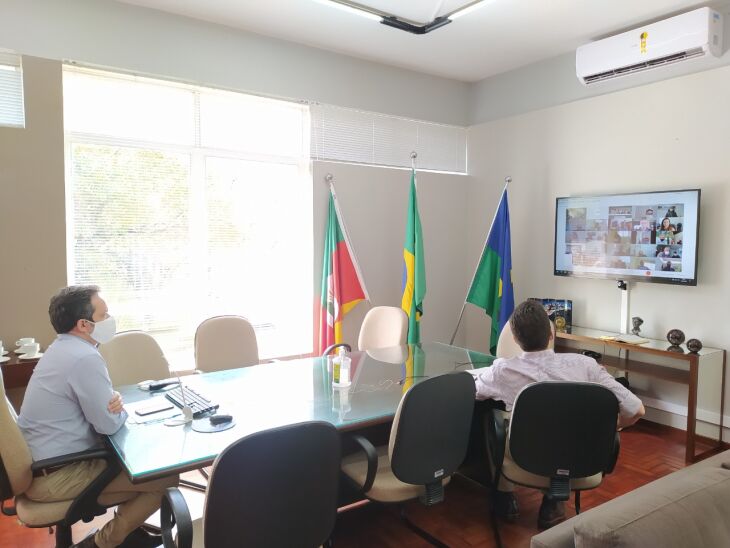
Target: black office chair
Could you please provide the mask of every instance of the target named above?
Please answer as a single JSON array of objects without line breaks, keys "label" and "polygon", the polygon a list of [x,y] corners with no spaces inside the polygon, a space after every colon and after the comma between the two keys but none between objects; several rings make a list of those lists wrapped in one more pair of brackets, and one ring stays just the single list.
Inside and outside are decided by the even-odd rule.
[{"label": "black office chair", "polygon": [[[110,449],[96,449],[32,462],[31,453],[16,422],[17,416],[12,406],[6,397],[4,387],[0,376],[0,451],[0,505],[3,515],[16,516],[25,526],[33,528],[55,527],[55,548],[67,548],[72,545],[71,525],[79,521],[89,522],[97,516],[106,513],[107,508],[118,504],[134,496],[134,494],[118,494],[113,498],[103,495],[99,498],[102,491],[120,472],[120,465]],[[34,473],[47,469],[92,459],[105,459],[108,467],[73,500],[54,502],[36,502],[23,495],[31,485]],[[6,501],[14,499],[14,506],[6,507]]]},{"label": "black office chair", "polygon": [[[471,375],[464,371],[427,379],[411,387],[401,400],[393,422],[388,446],[375,448],[370,441],[359,435],[350,436],[362,450],[343,459],[342,470],[359,491],[370,500],[383,503],[399,503],[418,498],[425,505],[429,506],[444,501],[444,486],[465,458],[474,406],[475,384]],[[435,546],[445,546],[441,542],[411,522],[402,507],[401,516],[410,529]]]},{"label": "black office chair", "polygon": [[[544,490],[549,498],[560,501],[569,500],[571,490],[575,492],[576,513],[580,513],[580,492],[600,485],[605,474],[612,473],[621,447],[617,426],[619,406],[615,395],[608,389],[596,383],[549,381],[530,384],[519,393],[514,403],[507,431],[502,414],[494,410],[490,433],[490,449],[496,469],[493,483],[495,490],[501,476],[516,484]],[[494,529],[499,545],[499,533],[493,507]]]},{"label": "black office chair", "polygon": [[[207,493],[203,518],[193,523],[181,492],[175,488],[168,489],[161,508],[161,527],[165,548],[203,546],[211,548],[276,547],[316,547],[328,542],[336,521],[341,444],[338,432],[333,425],[323,422],[306,422],[256,433],[234,442],[219,455],[213,466]],[[172,529],[177,526],[177,540]]]}]

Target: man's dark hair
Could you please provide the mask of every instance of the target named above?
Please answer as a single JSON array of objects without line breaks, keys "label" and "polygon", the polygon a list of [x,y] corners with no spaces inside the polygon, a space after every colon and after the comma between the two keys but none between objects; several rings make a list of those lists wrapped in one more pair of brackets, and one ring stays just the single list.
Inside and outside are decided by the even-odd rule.
[{"label": "man's dark hair", "polygon": [[548,346],[552,331],[550,321],[541,303],[533,300],[526,300],[516,307],[510,319],[510,325],[514,338],[523,351],[528,352],[545,350]]},{"label": "man's dark hair", "polygon": [[58,291],[51,299],[49,309],[49,314],[52,325],[55,331],[59,334],[67,333],[73,329],[79,319],[92,320],[94,309],[91,303],[91,298],[100,291],[99,287],[94,285],[79,285],[66,287]]}]

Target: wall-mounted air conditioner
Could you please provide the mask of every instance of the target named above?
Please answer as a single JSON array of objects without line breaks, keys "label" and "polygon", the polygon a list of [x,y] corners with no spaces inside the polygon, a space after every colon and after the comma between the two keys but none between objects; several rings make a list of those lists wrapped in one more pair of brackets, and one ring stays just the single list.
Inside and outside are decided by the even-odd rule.
[{"label": "wall-mounted air conditioner", "polygon": [[583,84],[588,85],[635,73],[709,56],[719,57],[722,53],[722,35],[723,27],[722,14],[705,7],[578,47],[576,54],[576,72],[579,79]]}]

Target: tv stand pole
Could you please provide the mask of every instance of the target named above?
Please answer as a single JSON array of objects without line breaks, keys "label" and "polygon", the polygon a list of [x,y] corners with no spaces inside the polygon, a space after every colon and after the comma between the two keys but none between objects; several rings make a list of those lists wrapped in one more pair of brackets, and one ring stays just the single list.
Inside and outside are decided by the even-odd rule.
[{"label": "tv stand pole", "polygon": [[618,280],[617,286],[621,292],[621,306],[620,315],[619,332],[624,334],[629,333],[629,315],[629,284],[623,280]]}]

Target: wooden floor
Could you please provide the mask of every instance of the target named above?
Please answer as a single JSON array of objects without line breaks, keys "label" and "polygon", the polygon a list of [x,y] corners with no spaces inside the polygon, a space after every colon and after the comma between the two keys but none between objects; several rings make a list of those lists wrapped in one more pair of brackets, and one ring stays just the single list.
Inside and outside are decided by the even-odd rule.
[{"label": "wooden floor", "polygon": [[[586,510],[674,471],[684,466],[684,432],[652,423],[643,422],[622,433],[621,453],[615,472],[607,477],[599,488],[582,494],[582,508]],[[428,509],[415,502],[407,505],[407,512],[412,521],[451,547],[491,547],[495,545],[489,517],[489,508],[486,490],[463,479],[457,478],[446,488],[446,502]],[[334,537],[335,547],[424,547],[429,545],[403,525],[395,508],[370,504],[339,515]],[[541,494],[532,490],[520,488],[517,492],[521,514],[516,523],[500,523],[503,545],[508,548],[529,546],[530,538],[538,532],[536,523]],[[46,530],[34,530],[18,525],[14,518],[0,516],[0,548],[44,548],[53,546],[53,538]],[[83,525],[73,531],[75,540],[82,538],[89,526]],[[571,502],[568,506],[568,516],[574,515],[574,508]]]}]

